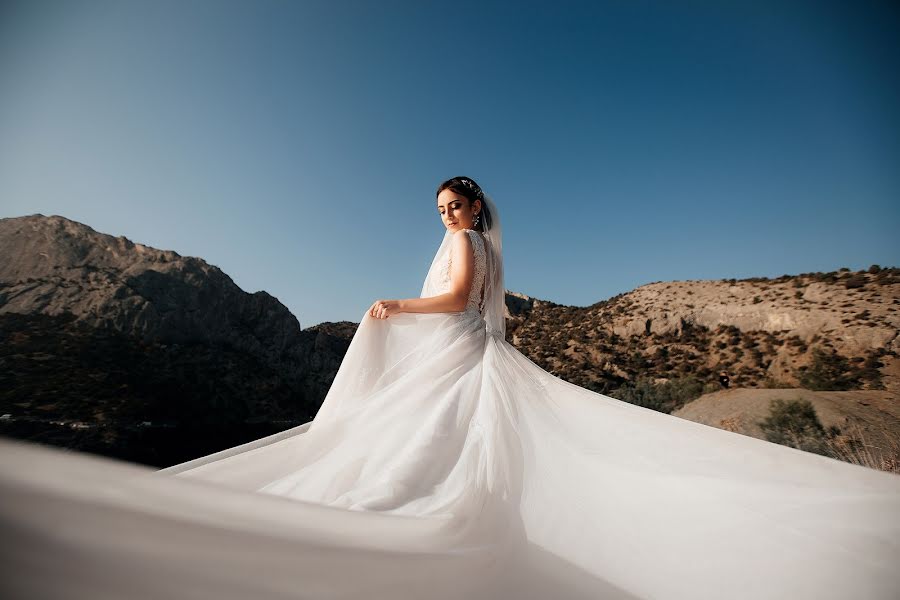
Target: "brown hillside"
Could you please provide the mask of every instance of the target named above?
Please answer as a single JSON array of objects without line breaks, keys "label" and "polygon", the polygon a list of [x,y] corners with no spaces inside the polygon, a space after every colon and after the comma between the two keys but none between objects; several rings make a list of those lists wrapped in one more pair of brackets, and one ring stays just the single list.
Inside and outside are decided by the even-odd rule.
[{"label": "brown hillside", "polygon": [[642,376],[661,381],[690,377],[714,384],[720,371],[725,370],[738,387],[808,387],[809,370],[816,349],[846,363],[839,389],[881,389],[900,393],[900,368],[897,357],[900,322],[900,269],[874,266],[866,271],[853,272],[843,269],[833,272],[741,280],[707,280],[655,282],[587,307],[566,306],[515,294],[515,311],[510,310],[510,337],[533,361],[574,383],[607,393]]},{"label": "brown hillside", "polygon": [[836,427],[848,435],[861,432],[871,446],[870,450],[879,458],[890,456],[892,446],[900,442],[900,399],[895,393],[877,390],[829,391],[815,391],[797,388],[783,389],[728,389],[706,394],[675,411],[672,415],[700,423],[766,440],[766,435],[758,423],[770,414],[770,404],[774,399],[789,400],[799,399],[809,401],[814,407],[817,417],[825,428]]}]

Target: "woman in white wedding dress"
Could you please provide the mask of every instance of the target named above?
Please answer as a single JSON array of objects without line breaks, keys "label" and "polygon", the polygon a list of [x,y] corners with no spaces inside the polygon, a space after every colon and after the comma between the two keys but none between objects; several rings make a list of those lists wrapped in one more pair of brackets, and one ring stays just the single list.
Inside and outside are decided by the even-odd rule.
[{"label": "woman in white wedding dress", "polygon": [[472,179],[459,177],[439,185],[436,204],[446,230],[417,299],[376,301],[365,314],[319,412],[311,423],[157,472],[139,465],[9,441],[0,442],[3,598],[363,598],[370,599],[521,598],[546,599],[900,598],[900,477],[677,418],[589,391],[548,374],[506,341],[501,229],[497,207]]}]

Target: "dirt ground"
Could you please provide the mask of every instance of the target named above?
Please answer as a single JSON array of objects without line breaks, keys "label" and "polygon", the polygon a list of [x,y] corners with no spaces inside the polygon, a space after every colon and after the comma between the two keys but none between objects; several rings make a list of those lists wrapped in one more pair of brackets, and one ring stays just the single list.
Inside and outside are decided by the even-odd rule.
[{"label": "dirt ground", "polygon": [[733,388],[704,395],[672,413],[675,416],[762,439],[766,439],[758,423],[769,414],[770,402],[776,399],[793,400],[798,398],[808,400],[813,406],[822,425],[827,429],[832,425],[840,427],[843,433],[852,435],[858,427],[872,447],[873,454],[880,455],[891,452],[891,448],[900,443],[900,398],[896,392],[890,390],[816,391],[799,388],[762,389],[756,388]]}]

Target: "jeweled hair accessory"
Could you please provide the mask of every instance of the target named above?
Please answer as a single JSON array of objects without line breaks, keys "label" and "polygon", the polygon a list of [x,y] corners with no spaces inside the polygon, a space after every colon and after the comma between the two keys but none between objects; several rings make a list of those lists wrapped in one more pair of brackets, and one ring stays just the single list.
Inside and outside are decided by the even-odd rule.
[{"label": "jeweled hair accessory", "polygon": [[467,187],[471,189],[476,192],[477,198],[483,199],[483,193],[479,186],[473,181],[469,179],[465,178],[460,178],[460,182]]}]

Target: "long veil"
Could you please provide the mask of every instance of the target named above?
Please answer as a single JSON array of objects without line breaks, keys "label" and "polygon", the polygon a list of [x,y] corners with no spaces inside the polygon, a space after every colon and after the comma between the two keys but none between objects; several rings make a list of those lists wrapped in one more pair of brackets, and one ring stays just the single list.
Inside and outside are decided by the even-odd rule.
[{"label": "long veil", "polygon": [[[298,427],[161,470],[126,462],[0,439],[1,593],[10,598],[422,599],[483,598],[550,599],[897,598],[900,592],[900,477],[674,417],[587,390],[547,373],[505,340],[505,296],[500,218],[492,198],[483,198],[494,220],[485,233],[487,264],[483,313],[398,314],[383,320],[364,315],[316,418]],[[432,295],[451,244],[445,232],[422,287],[422,296]]]},{"label": "long veil", "polygon": [[502,247],[502,225],[497,207],[493,199],[485,192],[482,199],[487,206],[491,217],[491,222],[484,233],[487,240],[487,265],[485,283],[485,294],[484,317],[488,334],[500,340],[505,339],[506,325],[506,313],[504,273]]}]

